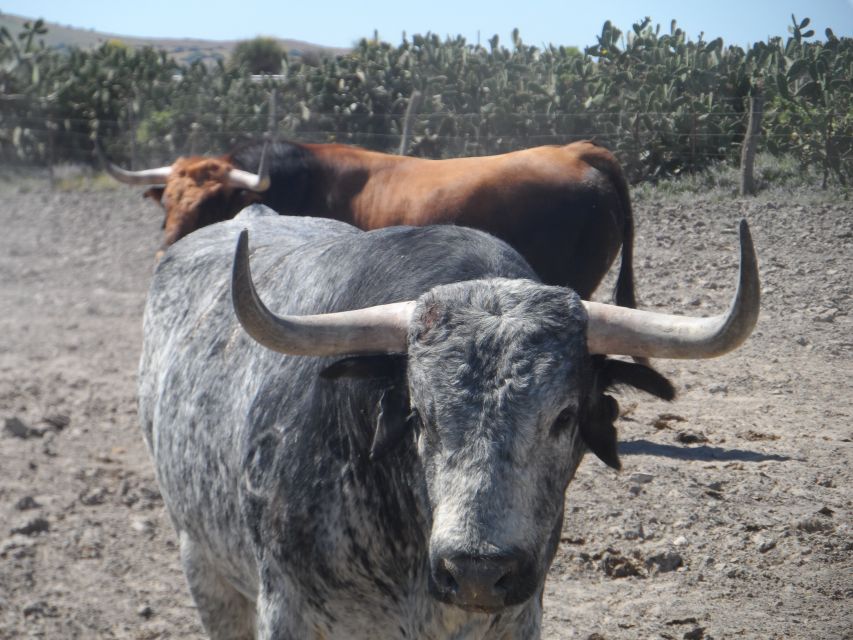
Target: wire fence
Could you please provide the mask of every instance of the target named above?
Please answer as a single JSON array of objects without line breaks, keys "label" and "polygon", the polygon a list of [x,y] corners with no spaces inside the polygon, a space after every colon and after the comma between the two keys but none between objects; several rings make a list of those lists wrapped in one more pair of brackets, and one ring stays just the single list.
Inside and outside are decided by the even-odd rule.
[{"label": "wire fence", "polygon": [[[170,164],[180,155],[223,154],[239,144],[255,140],[276,138],[308,143],[343,143],[394,153],[405,147],[411,155],[436,158],[485,155],[534,146],[568,143],[589,138],[615,151],[631,182],[701,169],[717,162],[739,163],[750,109],[679,110],[593,110],[553,113],[546,111],[522,111],[511,113],[428,111],[411,114],[413,121],[407,129],[403,113],[343,113],[339,111],[312,111],[309,116],[277,111],[274,98],[252,110],[214,112],[185,110],[159,130],[150,127],[151,114],[137,104],[134,111],[129,104],[124,118],[47,117],[0,111],[0,163],[33,162],[49,166],[67,163],[99,165],[94,150],[95,137],[115,161],[131,169]],[[757,145],[761,150],[778,150],[797,142],[792,131],[769,127],[760,134]],[[836,133],[833,142],[845,148],[853,147],[853,136]],[[410,145],[402,145],[402,131],[412,131]]]},{"label": "wire fence", "polygon": [[[402,128],[402,116],[394,114],[342,114],[338,112],[312,112],[311,121],[294,128],[278,122],[271,133],[267,116],[252,112],[236,112],[217,115],[205,112],[182,112],[181,119],[192,123],[208,120],[208,124],[186,132],[182,137],[166,135],[178,153],[189,153],[193,136],[206,153],[215,151],[205,141],[218,141],[223,138],[233,138],[235,142],[249,138],[268,137],[270,134],[312,142],[330,142],[355,139],[384,141],[395,144],[399,143],[401,132],[376,130],[376,122],[397,124]],[[581,139],[604,139],[615,135],[614,127],[624,126],[637,117],[672,117],[674,112],[648,111],[587,111],[582,112],[551,114],[543,112],[522,112],[504,115],[518,123],[533,118],[541,118],[554,128],[554,132],[517,134],[490,130],[488,137],[501,139],[507,144],[530,141],[540,144],[559,144]],[[129,126],[128,119],[58,118],[7,116],[0,121],[6,130],[20,130],[46,137],[55,135],[54,149],[91,150],[96,131],[108,131],[113,143],[130,145],[131,138],[139,136],[138,126]],[[417,115],[421,128],[426,128],[430,120],[445,118],[482,125],[489,124],[489,113],[458,113],[443,111]],[[645,131],[644,137],[680,135],[699,140],[720,139],[725,133],[708,131],[678,132],[668,131],[662,128],[658,133]],[[476,139],[476,133],[453,134],[444,132],[428,132],[431,139],[447,142],[484,142]],[[744,111],[729,111],[710,114],[695,112],[678,113],[684,117],[702,117],[706,124],[713,118],[746,118]],[[606,119],[612,119],[614,124],[604,127],[578,127],[578,120],[599,124]],[[764,138],[785,139],[787,134],[765,133]],[[320,120],[334,125],[320,128],[315,125]],[[153,141],[138,140],[143,146]],[[698,150],[697,154],[718,155]],[[360,131],[359,126],[375,128]],[[136,116],[137,121],[143,121],[145,116]],[[215,121],[212,127],[209,122],[212,117]]]}]

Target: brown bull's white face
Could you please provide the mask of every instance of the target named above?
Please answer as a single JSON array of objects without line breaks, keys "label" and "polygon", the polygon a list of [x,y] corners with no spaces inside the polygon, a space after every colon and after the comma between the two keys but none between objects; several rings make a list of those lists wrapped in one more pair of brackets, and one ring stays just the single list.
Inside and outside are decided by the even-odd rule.
[{"label": "brown bull's white face", "polygon": [[567,290],[521,281],[506,281],[498,290],[489,285],[470,287],[468,283],[436,288],[419,305],[410,334],[408,374],[411,406],[416,415],[417,440],[432,518],[430,542],[431,592],[440,600],[470,610],[492,612],[527,601],[541,588],[561,530],[564,492],[584,452],[577,421],[583,407],[590,360],[585,347],[586,317],[579,299]]}]

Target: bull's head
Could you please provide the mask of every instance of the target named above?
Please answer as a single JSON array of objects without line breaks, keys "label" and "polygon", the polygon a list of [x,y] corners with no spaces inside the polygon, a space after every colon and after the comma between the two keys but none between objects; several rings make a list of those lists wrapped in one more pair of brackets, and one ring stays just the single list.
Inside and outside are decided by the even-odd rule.
[{"label": "bull's head", "polygon": [[274,316],[259,300],[249,273],[246,231],[241,235],[234,265],[232,292],[236,313],[247,332],[263,345],[287,354],[314,355],[365,354],[347,357],[325,371],[326,376],[404,375],[406,394],[395,400],[386,393],[373,446],[374,456],[412,432],[423,474],[422,492],[432,525],[429,543],[430,590],[437,599],[473,611],[494,612],[526,601],[540,590],[560,537],[565,490],[587,448],[618,469],[614,422],[618,409],[605,391],[614,384],[628,384],[669,400],[675,392],[661,375],[640,364],[606,359],[605,353],[641,357],[700,358],[716,356],[736,348],[749,335],[758,317],[759,285],[755,258],[746,223],[741,224],[741,276],[733,304],[725,314],[710,318],[687,318],[581,301],[572,291],[524,280],[497,279],[463,282],[433,288],[418,300],[320,316]]},{"label": "bull's head", "polygon": [[235,168],[228,156],[213,158],[198,156],[178,158],[172,165],[138,171],[127,171],[106,160],[100,148],[96,146],[104,167],[116,180],[128,184],[150,186],[143,195],[159,203],[165,211],[163,242],[157,254],[158,259],[168,247],[184,236],[201,227],[232,218],[245,207],[261,198],[259,194],[269,188],[270,182],[267,155],[264,149],[257,175]]}]

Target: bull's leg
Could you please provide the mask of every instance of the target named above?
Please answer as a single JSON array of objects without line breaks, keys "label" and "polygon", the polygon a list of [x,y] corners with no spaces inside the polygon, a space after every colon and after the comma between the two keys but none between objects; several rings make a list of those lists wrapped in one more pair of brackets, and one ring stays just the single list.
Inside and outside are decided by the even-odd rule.
[{"label": "bull's leg", "polygon": [[255,618],[254,603],[247,599],[229,584],[185,532],[180,532],[180,555],[186,577],[203,625],[211,640],[250,640],[254,639]]},{"label": "bull's leg", "polygon": [[305,613],[305,608],[294,594],[287,596],[288,589],[283,585],[281,580],[275,580],[275,584],[271,584],[272,580],[262,580],[262,585],[257,604],[257,640],[320,640],[325,636],[316,631],[309,631],[309,626],[304,619]]}]

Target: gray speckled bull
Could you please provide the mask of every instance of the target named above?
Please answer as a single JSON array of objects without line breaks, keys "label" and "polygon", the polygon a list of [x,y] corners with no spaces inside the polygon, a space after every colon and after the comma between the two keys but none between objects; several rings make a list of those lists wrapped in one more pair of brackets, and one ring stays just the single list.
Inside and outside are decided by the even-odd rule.
[{"label": "gray speckled bull", "polygon": [[[615,401],[604,393],[613,384],[626,384],[669,399],[673,389],[664,378],[644,365],[606,358],[603,354],[672,357],[709,357],[733,348],[749,334],[758,312],[757,273],[748,234],[742,235],[741,281],[732,308],[721,317],[692,319],[582,302],[572,290],[540,284],[526,262],[507,245],[481,232],[457,227],[388,228],[367,233],[331,220],[244,216],[197,231],[172,247],[157,267],[147,304],[139,388],[141,421],[165,500],[179,536],[182,563],[205,628],[212,639],[537,638],[540,632],[542,588],[561,533],[565,490],[587,448],[616,468]],[[241,228],[249,228],[257,290],[251,277],[246,236],[242,233],[230,280],[229,259]]]}]

